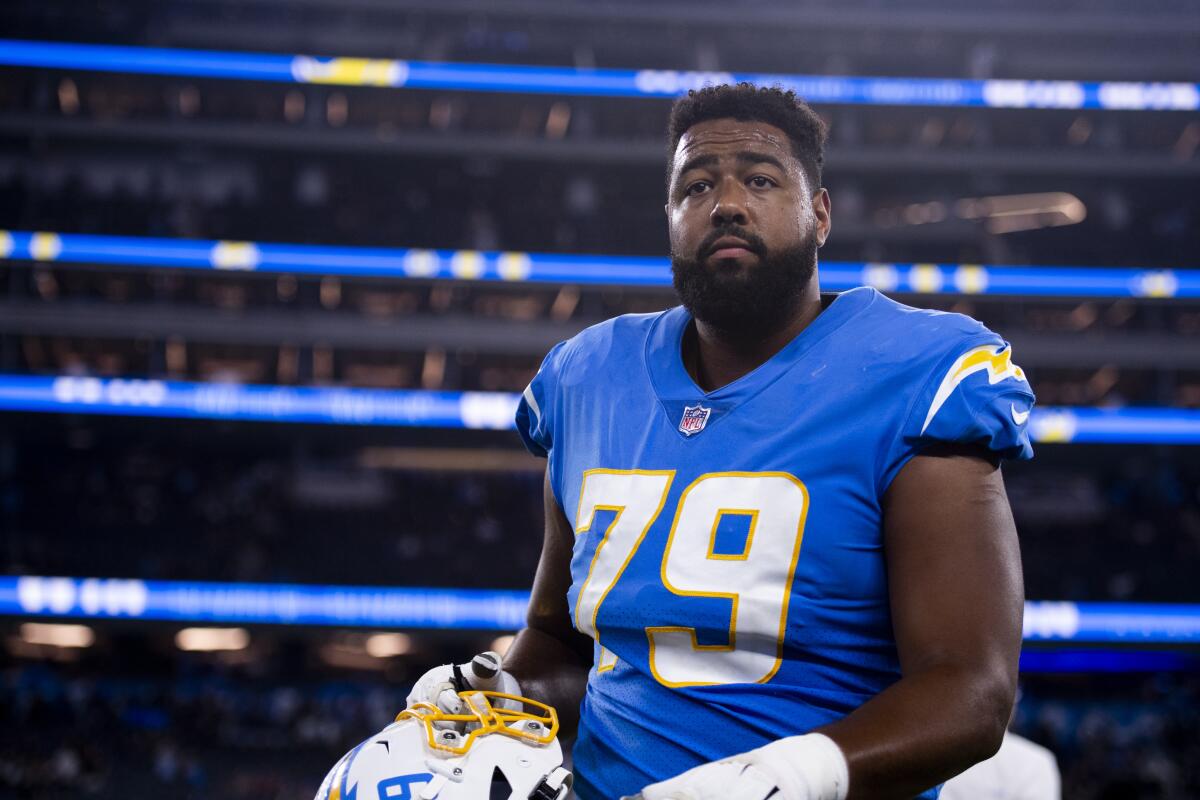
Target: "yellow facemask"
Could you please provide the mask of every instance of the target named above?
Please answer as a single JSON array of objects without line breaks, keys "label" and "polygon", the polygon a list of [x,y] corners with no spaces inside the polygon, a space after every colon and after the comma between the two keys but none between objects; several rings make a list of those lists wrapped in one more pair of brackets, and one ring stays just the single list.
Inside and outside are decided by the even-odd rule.
[{"label": "yellow facemask", "polygon": [[[548,744],[555,739],[559,726],[556,712],[551,706],[526,698],[498,692],[469,690],[458,693],[464,705],[464,713],[450,714],[431,703],[420,702],[398,714],[395,720],[418,719],[424,724],[429,746],[435,750],[454,755],[465,755],[477,738],[494,733],[542,745]],[[444,737],[445,729],[435,728],[435,723],[453,723],[455,729],[465,729],[464,736]],[[522,708],[534,711],[516,711],[497,707],[492,704],[493,699],[519,702]],[[457,745],[444,743],[446,738],[461,743]]]}]

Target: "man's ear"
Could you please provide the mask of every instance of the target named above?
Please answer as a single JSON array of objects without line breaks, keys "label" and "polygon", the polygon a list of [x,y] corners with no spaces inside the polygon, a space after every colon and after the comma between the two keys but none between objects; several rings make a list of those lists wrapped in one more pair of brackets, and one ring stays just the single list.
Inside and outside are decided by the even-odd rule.
[{"label": "man's ear", "polygon": [[823,246],[829,235],[831,228],[831,203],[828,191],[823,186],[813,194],[811,200],[813,213],[817,220],[816,233],[816,239],[818,247]]}]

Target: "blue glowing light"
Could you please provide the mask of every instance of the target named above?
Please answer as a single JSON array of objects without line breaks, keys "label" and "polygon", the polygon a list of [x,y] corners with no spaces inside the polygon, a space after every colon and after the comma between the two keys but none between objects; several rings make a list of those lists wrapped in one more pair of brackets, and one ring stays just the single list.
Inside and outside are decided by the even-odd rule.
[{"label": "blue glowing light", "polygon": [[1063,80],[994,80],[862,77],[672,70],[640,70],[433,62],[257,53],[247,53],[0,39],[0,65],[284,82],[446,90],[658,98],[671,98],[703,86],[743,81],[792,89],[813,103],[858,105],[1195,111],[1200,108],[1200,83],[1090,82]]},{"label": "blue glowing light", "polygon": [[[406,279],[437,279],[594,285],[671,286],[670,261],[665,257],[357,247],[95,235],[23,231],[0,231],[0,258],[21,261],[252,272],[270,272]],[[886,292],[929,294],[1126,297],[1200,297],[1200,270],[1116,267],[843,262],[822,261],[821,285],[835,292],[867,284]]]},{"label": "blue glowing light", "polygon": [[[276,386],[71,376],[0,375],[0,411],[83,413],[148,417],[321,424],[512,430],[519,395],[513,393]],[[1031,438],[1038,443],[1200,444],[1200,409],[1124,408],[1108,409],[1049,407],[1034,409],[1029,421]]]},{"label": "blue glowing light", "polygon": [[[513,590],[191,582],[130,579],[29,576],[4,576],[0,578],[0,615],[67,618],[160,620],[196,623],[286,624],[512,631],[523,626],[529,593]],[[1027,642],[1088,643],[1150,645],[1200,644],[1200,604],[1026,602],[1024,637]]]}]

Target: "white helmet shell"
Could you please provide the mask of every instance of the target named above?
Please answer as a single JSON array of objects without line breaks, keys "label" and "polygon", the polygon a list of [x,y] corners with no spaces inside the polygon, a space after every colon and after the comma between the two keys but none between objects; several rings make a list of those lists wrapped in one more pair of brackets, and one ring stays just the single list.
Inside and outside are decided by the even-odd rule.
[{"label": "white helmet shell", "polygon": [[[563,800],[569,792],[572,776],[562,766],[562,751],[556,737],[558,725],[554,709],[534,701],[491,692],[460,692],[464,705],[464,714],[448,714],[429,704],[419,704],[399,714],[397,721],[351,750],[329,771],[314,800]],[[495,703],[514,700],[541,713],[507,710]]]}]

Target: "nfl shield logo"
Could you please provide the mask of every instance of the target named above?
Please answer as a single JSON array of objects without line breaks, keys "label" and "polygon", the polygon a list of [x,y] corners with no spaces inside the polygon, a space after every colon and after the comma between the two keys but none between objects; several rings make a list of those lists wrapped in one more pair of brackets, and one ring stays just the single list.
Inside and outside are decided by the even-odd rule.
[{"label": "nfl shield logo", "polygon": [[679,425],[679,430],[687,436],[691,436],[702,431],[706,425],[712,409],[697,405],[695,406],[685,406],[681,421]]}]

